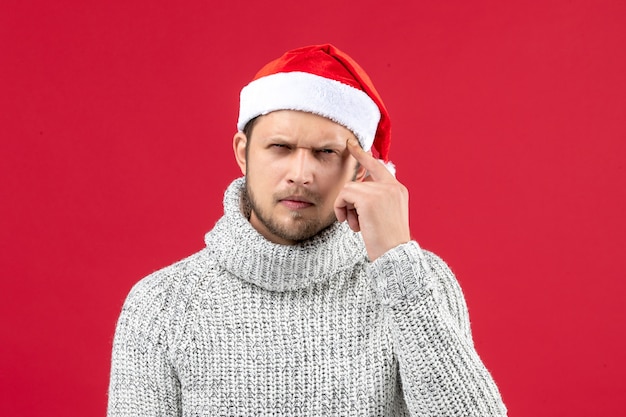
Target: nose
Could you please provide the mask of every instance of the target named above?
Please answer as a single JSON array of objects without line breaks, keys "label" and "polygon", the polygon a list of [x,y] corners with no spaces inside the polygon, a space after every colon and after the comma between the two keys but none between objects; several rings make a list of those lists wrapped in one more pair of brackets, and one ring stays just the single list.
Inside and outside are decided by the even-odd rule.
[{"label": "nose", "polygon": [[294,150],[289,161],[289,167],[287,177],[288,182],[299,185],[306,185],[312,182],[313,176],[314,162],[310,150],[299,148]]}]

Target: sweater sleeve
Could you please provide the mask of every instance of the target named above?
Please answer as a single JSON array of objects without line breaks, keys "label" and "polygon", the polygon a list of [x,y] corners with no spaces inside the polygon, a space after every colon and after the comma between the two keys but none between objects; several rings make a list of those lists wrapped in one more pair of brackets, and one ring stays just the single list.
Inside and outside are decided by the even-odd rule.
[{"label": "sweater sleeve", "polygon": [[148,277],[136,285],[130,293],[124,305],[117,324],[113,346],[107,417],[154,416],[181,416],[180,397],[180,385],[168,353],[168,318],[167,297],[154,277]]},{"label": "sweater sleeve", "polygon": [[465,301],[460,288],[451,271],[443,261],[432,253],[420,249],[416,242],[410,242],[389,251],[370,264],[369,273],[384,309],[389,316],[394,349],[399,362],[400,374],[405,401],[412,416],[505,416],[507,412],[495,383],[474,349]]}]

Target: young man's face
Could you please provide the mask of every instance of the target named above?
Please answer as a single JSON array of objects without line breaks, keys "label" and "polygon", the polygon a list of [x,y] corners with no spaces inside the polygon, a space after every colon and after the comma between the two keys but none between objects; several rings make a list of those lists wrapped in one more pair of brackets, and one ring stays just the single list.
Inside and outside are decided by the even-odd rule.
[{"label": "young man's face", "polygon": [[333,223],[335,219],[333,205],[337,195],[347,181],[362,179],[366,171],[359,167],[346,148],[346,140],[354,134],[344,127],[328,119],[309,113],[284,110],[272,112],[258,118],[249,141],[241,131],[234,136],[234,150],[239,165],[246,178],[246,188],[251,208],[250,222],[263,236],[274,243],[291,244],[310,238]]}]

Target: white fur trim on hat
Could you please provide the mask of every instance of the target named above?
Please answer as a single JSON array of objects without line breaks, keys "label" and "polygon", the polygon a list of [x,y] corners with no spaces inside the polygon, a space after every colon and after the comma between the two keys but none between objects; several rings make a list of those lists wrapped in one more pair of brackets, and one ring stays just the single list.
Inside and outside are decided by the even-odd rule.
[{"label": "white fur trim on hat", "polygon": [[243,88],[240,95],[240,109],[237,127],[241,131],[249,121],[258,116],[279,110],[297,110],[316,114],[327,118],[351,130],[356,136],[364,150],[369,151],[373,143],[379,121],[381,116],[377,105],[365,92],[335,80],[304,72],[288,72],[268,75],[253,81]]}]

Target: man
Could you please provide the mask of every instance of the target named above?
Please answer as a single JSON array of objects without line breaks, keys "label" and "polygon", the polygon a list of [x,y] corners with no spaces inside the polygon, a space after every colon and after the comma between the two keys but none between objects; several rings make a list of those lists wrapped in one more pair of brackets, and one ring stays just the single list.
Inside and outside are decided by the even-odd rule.
[{"label": "man", "polygon": [[[455,278],[443,262],[411,240],[408,221],[408,192],[383,163],[388,159],[390,128],[387,111],[367,75],[351,58],[330,44],[294,49],[264,67],[242,91],[238,127],[233,142],[235,157],[245,177],[235,180],[225,192],[223,216],[205,238],[207,248],[138,282],[129,295],[118,322],[113,350],[108,416],[287,416],[298,415],[403,416],[501,416],[507,414],[497,389],[474,349],[465,302]],[[373,146],[380,160],[369,153]]]}]

